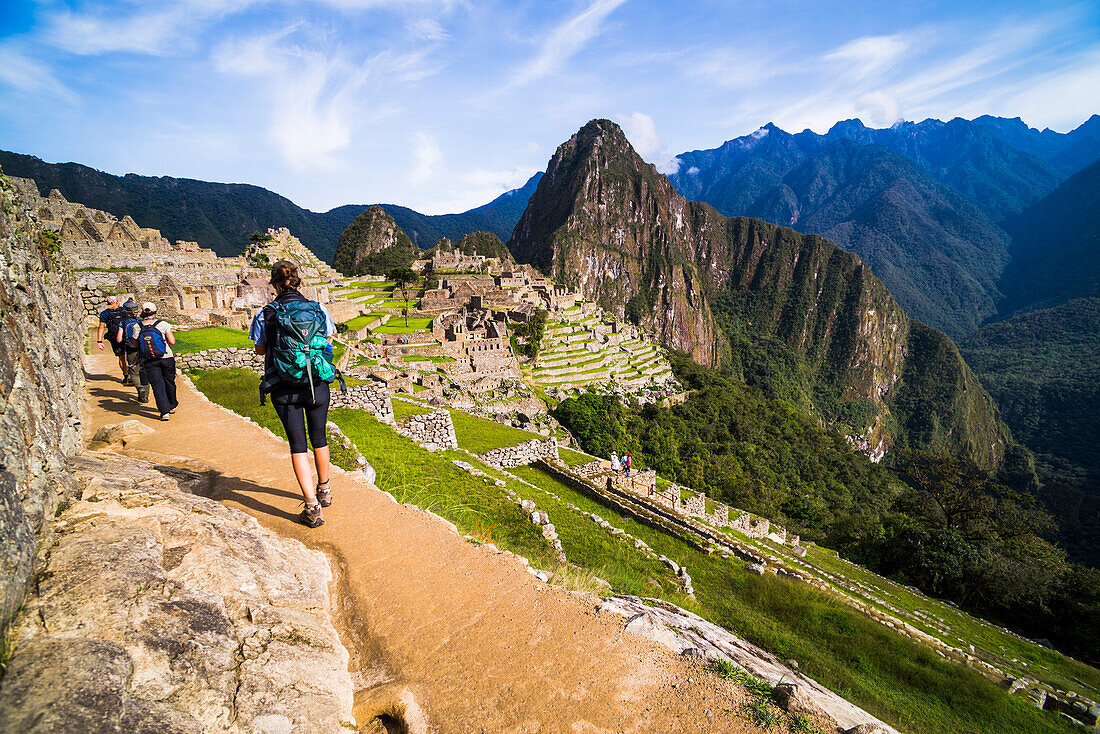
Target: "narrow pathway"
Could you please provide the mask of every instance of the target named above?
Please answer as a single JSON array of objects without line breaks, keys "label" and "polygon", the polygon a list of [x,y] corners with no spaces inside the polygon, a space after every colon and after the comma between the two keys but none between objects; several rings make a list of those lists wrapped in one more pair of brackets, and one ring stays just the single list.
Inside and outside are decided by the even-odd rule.
[{"label": "narrow pathway", "polygon": [[442,523],[415,508],[394,504],[386,495],[347,475],[333,476],[334,504],[325,510],[326,525],[312,531],[296,523],[300,497],[290,469],[287,446],[253,424],[205,401],[192,389],[180,383],[180,410],[168,423],[159,421],[153,408],[135,403],[132,389],[121,386],[112,357],[96,354],[87,357],[90,435],[100,426],[135,417],[156,431],[131,442],[124,451],[146,459],[160,454],[166,464],[198,461],[215,471],[210,496],[256,517],[266,527],[328,553],[338,574],[339,630],[352,656],[351,668],[357,684],[356,715],[362,731],[376,731],[367,724],[376,714],[392,712],[424,720],[433,732],[756,732],[740,713],[741,692],[702,670],[700,664],[679,658],[652,643],[622,631],[623,618],[597,613],[590,599],[538,582],[514,558],[468,543]]}]

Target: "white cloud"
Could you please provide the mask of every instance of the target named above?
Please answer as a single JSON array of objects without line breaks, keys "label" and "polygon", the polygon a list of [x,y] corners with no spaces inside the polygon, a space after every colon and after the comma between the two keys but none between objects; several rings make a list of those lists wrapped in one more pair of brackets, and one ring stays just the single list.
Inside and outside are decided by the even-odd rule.
[{"label": "white cloud", "polygon": [[856,111],[861,120],[870,127],[888,127],[902,119],[900,102],[892,95],[882,90],[878,90],[861,95],[856,101]]},{"label": "white cloud", "polygon": [[564,66],[571,58],[585,47],[602,29],[604,19],[627,0],[593,0],[587,8],[554,28],[541,44],[538,53],[513,74],[505,89],[520,87],[552,74]]},{"label": "white cloud", "polygon": [[666,142],[658,135],[654,121],[649,115],[639,112],[635,112],[630,115],[621,115],[616,118],[635,150],[643,159],[654,164],[659,172],[669,175],[676,173],[681,165],[681,160],[668,153]]},{"label": "white cloud", "polygon": [[254,87],[266,108],[259,117],[266,125],[269,138],[284,159],[297,171],[313,167],[334,168],[339,163],[335,154],[350,147],[356,127],[371,119],[392,114],[392,106],[374,104],[369,107],[368,85],[391,83],[395,80],[408,84],[431,73],[426,67],[422,53],[398,54],[386,50],[364,60],[351,57],[337,49],[324,52],[293,42],[297,28],[291,27],[276,32],[224,44],[217,48],[212,58],[216,70],[230,75],[259,80]]},{"label": "white cloud", "polygon": [[432,18],[425,17],[421,17],[408,21],[407,26],[408,32],[414,37],[422,40],[439,41],[446,40],[450,35],[439,21]]},{"label": "white cloud", "polygon": [[39,94],[58,98],[70,104],[75,104],[76,96],[69,88],[55,77],[47,65],[27,54],[15,41],[0,41],[0,82],[26,93]]},{"label": "white cloud", "polygon": [[867,36],[856,39],[841,46],[824,56],[824,61],[840,66],[847,77],[854,79],[863,79],[877,75],[895,65],[909,47],[910,43],[900,34],[886,36]]},{"label": "white cloud", "polygon": [[412,137],[413,147],[411,153],[412,165],[409,171],[409,180],[415,184],[423,184],[432,178],[438,165],[443,160],[443,153],[437,141],[426,133],[417,131]]}]

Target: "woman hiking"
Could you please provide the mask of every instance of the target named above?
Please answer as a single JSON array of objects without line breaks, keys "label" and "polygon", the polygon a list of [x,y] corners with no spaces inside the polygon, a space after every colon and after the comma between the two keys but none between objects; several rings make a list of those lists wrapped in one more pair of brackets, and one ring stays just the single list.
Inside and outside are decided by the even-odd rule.
[{"label": "woman hiking", "polygon": [[171,414],[176,412],[178,405],[175,382],[176,365],[171,347],[176,343],[171,325],[157,318],[157,305],[151,302],[145,302],[142,306],[140,321],[130,326],[130,338],[136,341],[141,358],[140,379],[144,386],[151,387],[158,412],[162,421],[168,421]]},{"label": "woman hiking", "polygon": [[[284,260],[272,266],[270,283],[275,291],[275,300],[255,313],[250,333],[257,354],[265,355],[265,372],[260,394],[268,394],[288,436],[293,470],[303,495],[305,507],[298,520],[311,529],[324,523],[321,508],[331,505],[332,495],[329,482],[330,469],[326,430],[330,394],[328,381],[331,368],[331,340],[336,332],[335,322],[321,304],[306,299],[298,290],[301,284],[297,264]],[[314,487],[308,454],[307,439],[313,448],[318,483]],[[299,376],[295,371],[304,362],[307,374]],[[323,363],[318,356],[328,360],[328,371]],[[317,354],[318,350],[327,351],[327,355]],[[299,333],[306,334],[307,342]]]}]

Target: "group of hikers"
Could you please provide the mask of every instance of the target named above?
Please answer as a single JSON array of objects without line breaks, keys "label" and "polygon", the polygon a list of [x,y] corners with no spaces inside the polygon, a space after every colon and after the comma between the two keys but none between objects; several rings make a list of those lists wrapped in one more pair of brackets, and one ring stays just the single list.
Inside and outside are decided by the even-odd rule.
[{"label": "group of hikers", "polygon": [[[264,373],[260,388],[261,405],[268,396],[289,440],[292,468],[301,491],[305,507],[297,520],[313,529],[323,524],[322,507],[331,506],[330,468],[326,429],[331,382],[343,379],[333,365],[332,339],[336,333],[335,323],[324,306],[303,296],[298,290],[302,283],[296,263],[283,260],[272,266],[270,283],[276,293],[273,301],[255,312],[249,335],[257,354],[264,355]],[[157,305],[147,302],[140,309],[132,299],[122,304],[117,296],[110,296],[100,318],[96,339],[100,351],[109,340],[122,372],[123,384],[136,386],[140,403],[148,403],[150,387],[161,421],[168,421],[178,408],[175,382],[174,333],[171,325],[157,318]],[[307,441],[313,447],[316,484],[309,459]]]},{"label": "group of hikers", "polygon": [[157,305],[150,302],[144,303],[139,310],[137,303],[131,299],[122,304],[117,296],[112,295],[107,298],[107,307],[100,315],[96,339],[98,348],[103,351],[106,337],[118,359],[124,385],[131,385],[136,388],[139,402],[147,404],[151,388],[161,421],[167,421],[178,408],[175,382],[174,335],[171,325],[157,318]]},{"label": "group of hikers", "polygon": [[616,474],[622,474],[626,476],[630,476],[632,463],[632,455],[628,452],[623,453],[621,457],[613,450],[610,457],[612,472]]}]

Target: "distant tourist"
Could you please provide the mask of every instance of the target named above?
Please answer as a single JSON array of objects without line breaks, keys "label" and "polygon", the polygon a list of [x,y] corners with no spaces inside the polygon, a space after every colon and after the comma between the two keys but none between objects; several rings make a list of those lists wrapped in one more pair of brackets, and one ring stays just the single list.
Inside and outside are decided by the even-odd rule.
[{"label": "distant tourist", "polygon": [[632,461],[632,457],[630,453],[625,453],[622,460],[623,471],[626,476],[630,476]]},{"label": "distant tourist", "polygon": [[103,350],[105,336],[110,342],[114,353],[118,360],[124,384],[128,384],[128,371],[124,346],[120,343],[119,334],[122,320],[126,317],[118,296],[112,295],[107,297],[107,308],[100,313],[97,334],[97,345],[99,350]]},{"label": "distant tourist", "polygon": [[[288,436],[293,470],[303,495],[305,508],[298,518],[302,524],[314,528],[323,524],[322,508],[331,505],[329,449],[327,444],[326,427],[330,395],[329,384],[337,375],[331,360],[331,341],[336,332],[336,325],[323,305],[305,298],[298,290],[302,282],[296,264],[283,259],[272,267],[270,283],[276,292],[273,302],[258,310],[253,319],[250,334],[256,353],[265,356],[265,373],[260,387],[262,400],[268,394]],[[307,435],[313,450],[318,481],[314,487],[308,454]]]},{"label": "distant tourist", "polygon": [[621,469],[620,459],[616,452],[612,451],[610,458],[612,472],[616,474],[620,473]]},{"label": "distant tourist", "polygon": [[126,315],[122,322],[119,332],[119,341],[123,346],[128,369],[128,380],[137,390],[137,399],[143,404],[149,402],[149,385],[141,377],[142,361],[138,336],[140,329],[141,317],[138,304],[130,298],[123,306]]},{"label": "distant tourist", "polygon": [[142,363],[140,370],[140,380],[151,388],[161,421],[168,421],[171,413],[175,413],[177,409],[175,378],[176,368],[174,354],[171,347],[176,343],[171,325],[157,318],[157,305],[147,301],[142,307],[140,323],[131,326],[130,337],[136,340]]}]

